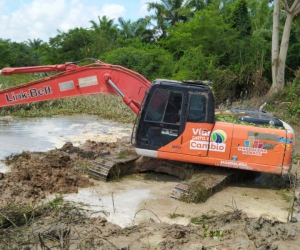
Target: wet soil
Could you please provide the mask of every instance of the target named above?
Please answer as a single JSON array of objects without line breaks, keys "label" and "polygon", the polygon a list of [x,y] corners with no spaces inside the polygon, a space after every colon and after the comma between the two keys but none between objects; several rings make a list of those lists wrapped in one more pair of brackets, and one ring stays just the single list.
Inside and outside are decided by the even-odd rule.
[{"label": "wet soil", "polygon": [[[216,200],[207,202],[212,208],[204,213],[192,215],[190,207],[179,211],[173,206],[168,215],[170,220],[161,220],[159,210],[154,210],[162,204],[170,201],[163,200],[149,201],[150,206],[142,205],[135,215],[135,223],[130,226],[121,227],[108,221],[104,210],[98,211],[97,217],[90,211],[72,203],[67,203],[62,210],[49,209],[27,224],[26,230],[32,237],[27,249],[33,248],[48,249],[129,249],[202,249],[300,249],[300,223],[295,220],[287,224],[267,212],[254,216],[255,211],[246,214],[243,207],[237,206],[235,201],[222,212],[214,210],[214,204],[224,204],[226,193],[216,195]],[[26,152],[6,159],[6,163],[10,165],[11,172],[0,175],[0,202],[2,210],[10,204],[39,204],[51,195],[68,194],[76,193],[83,188],[105,189],[107,183],[91,179],[87,174],[87,169],[91,161],[99,157],[110,156],[120,158],[125,154],[134,154],[127,138],[111,143],[104,143],[89,141],[77,148],[71,143],[66,143],[62,148],[43,152]],[[1,248],[6,249],[16,248],[25,249],[19,241],[14,240],[20,231],[20,228],[12,227],[0,227],[0,242]],[[164,193],[163,186],[155,183],[160,176],[154,176],[149,181],[139,175],[132,183],[127,179],[128,185],[143,185],[156,186],[156,192]],[[250,202],[251,190],[242,194],[243,198],[249,198],[248,210],[255,209]],[[143,211],[147,211],[151,216],[144,216],[138,221],[138,213]],[[116,184],[110,181],[109,186],[121,185],[122,179]],[[296,205],[300,205],[299,197],[295,201]],[[175,184],[179,179],[171,179]],[[187,223],[180,223],[184,218]],[[290,205],[286,204],[286,209]]]}]

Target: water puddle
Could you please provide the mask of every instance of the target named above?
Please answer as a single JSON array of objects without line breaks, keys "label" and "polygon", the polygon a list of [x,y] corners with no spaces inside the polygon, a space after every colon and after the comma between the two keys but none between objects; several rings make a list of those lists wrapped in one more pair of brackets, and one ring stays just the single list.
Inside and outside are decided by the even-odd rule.
[{"label": "water puddle", "polygon": [[110,222],[118,225],[124,228],[124,227],[131,226],[138,206],[141,202],[150,198],[150,190],[144,189],[133,189],[124,191],[117,194],[111,193],[111,195],[102,195],[94,192],[89,189],[82,189],[84,190],[79,190],[78,194],[65,195],[64,200],[68,201],[72,201],[78,203],[87,204],[82,208],[89,209],[91,217],[96,217],[101,216],[106,218]]},{"label": "water puddle", "polygon": [[132,124],[119,124],[111,121],[99,119],[95,116],[71,115],[73,116],[60,116],[48,118],[22,118],[0,117],[0,173],[10,171],[1,160],[12,154],[18,154],[24,151],[45,151],[56,148],[61,148],[66,142],[71,141],[76,147],[87,140],[112,142],[122,137],[131,135],[132,128]]}]

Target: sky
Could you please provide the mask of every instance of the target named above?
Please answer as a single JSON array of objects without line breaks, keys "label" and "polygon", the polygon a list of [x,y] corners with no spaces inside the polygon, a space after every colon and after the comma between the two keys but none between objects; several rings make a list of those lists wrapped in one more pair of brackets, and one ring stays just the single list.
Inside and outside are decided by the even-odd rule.
[{"label": "sky", "polygon": [[40,39],[47,43],[50,37],[54,37],[58,35],[58,31],[65,32],[76,27],[91,28],[91,20],[99,23],[98,18],[105,15],[116,22],[120,16],[126,20],[135,21],[150,14],[147,10],[147,2],[155,2],[151,0],[0,0],[0,39],[8,39],[12,42],[22,42],[35,39]]}]

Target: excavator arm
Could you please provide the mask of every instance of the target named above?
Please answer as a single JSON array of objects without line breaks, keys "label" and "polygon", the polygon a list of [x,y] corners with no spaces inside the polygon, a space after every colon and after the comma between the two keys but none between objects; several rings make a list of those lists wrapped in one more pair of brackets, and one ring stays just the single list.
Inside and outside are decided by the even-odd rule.
[{"label": "excavator arm", "polygon": [[62,71],[57,74],[0,91],[0,108],[3,107],[15,105],[48,100],[72,97],[84,95],[104,93],[105,94],[119,94],[123,99],[124,103],[130,107],[134,113],[138,114],[144,97],[151,84],[147,79],[138,73],[130,70],[121,66],[113,65],[100,62],[96,62],[88,65],[80,66],[72,63],[68,63],[56,65],[41,66],[14,68],[4,68],[0,70],[0,74],[5,75],[49,72]]}]

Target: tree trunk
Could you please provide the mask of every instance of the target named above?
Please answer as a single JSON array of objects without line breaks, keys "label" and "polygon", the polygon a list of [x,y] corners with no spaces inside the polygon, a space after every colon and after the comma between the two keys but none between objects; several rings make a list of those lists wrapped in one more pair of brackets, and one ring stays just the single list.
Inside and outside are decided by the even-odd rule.
[{"label": "tree trunk", "polygon": [[271,95],[276,92],[273,90],[276,89],[277,83],[277,72],[278,68],[279,50],[279,18],[280,4],[280,0],[275,0],[274,2],[273,21],[272,44],[272,84],[271,89],[270,89],[268,94]]},{"label": "tree trunk", "polygon": [[276,79],[277,85],[277,90],[276,92],[280,91],[284,88],[285,78],[285,68],[287,55],[289,44],[290,33],[293,19],[293,15],[289,13],[287,13],[287,15],[281,42],[278,66],[277,75],[277,81]]},{"label": "tree trunk", "polygon": [[280,0],[274,0],[273,24],[272,45],[272,85],[268,93],[268,97],[280,91],[284,88],[285,80],[285,68],[287,53],[289,45],[289,41],[292,24],[294,18],[300,11],[300,0],[295,0],[290,9],[285,1],[283,2],[283,6],[286,13],[286,19],[280,46],[280,52],[279,49],[279,24]]}]

